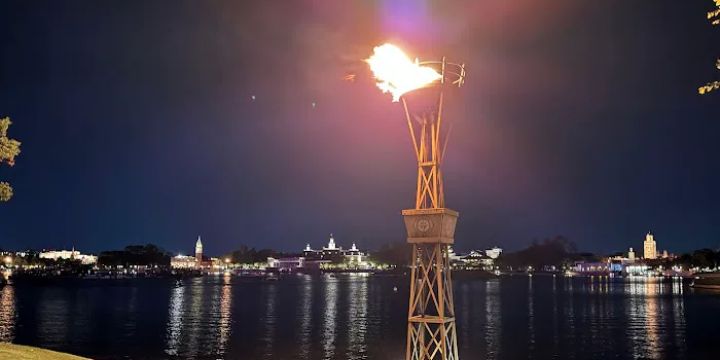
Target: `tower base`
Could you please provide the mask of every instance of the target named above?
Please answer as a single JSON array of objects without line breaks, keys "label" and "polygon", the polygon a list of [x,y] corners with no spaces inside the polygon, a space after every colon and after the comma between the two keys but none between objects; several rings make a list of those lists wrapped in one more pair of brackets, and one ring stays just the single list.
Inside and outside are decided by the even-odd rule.
[{"label": "tower base", "polygon": [[412,244],[412,260],[406,356],[406,360],[459,360],[449,254],[449,245],[454,243],[454,233],[458,215],[456,211],[444,208],[436,209],[418,209],[406,210],[402,212],[408,234],[408,243]]}]

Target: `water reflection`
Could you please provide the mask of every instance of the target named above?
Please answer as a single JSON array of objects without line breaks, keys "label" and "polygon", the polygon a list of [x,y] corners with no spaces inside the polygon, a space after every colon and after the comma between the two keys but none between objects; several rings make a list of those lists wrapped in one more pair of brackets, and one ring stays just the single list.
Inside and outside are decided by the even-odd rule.
[{"label": "water reflection", "polygon": [[312,298],[313,285],[314,279],[309,275],[304,275],[301,279],[301,299],[299,303],[299,318],[300,322],[299,326],[300,330],[299,337],[300,353],[300,358],[309,360],[310,356],[312,322],[312,310],[313,296]]},{"label": "water reflection", "polygon": [[[220,277],[208,277],[186,281],[186,286],[176,287],[169,283],[158,289],[155,283],[135,283],[109,287],[9,286],[0,289],[0,340],[48,347],[98,358],[161,359],[267,359],[386,360],[402,358],[405,348],[406,294],[392,290],[406,278],[343,274],[339,275],[288,276],[274,282],[242,280]],[[704,345],[697,335],[712,327],[713,316],[692,317],[693,314],[713,314],[714,297],[685,292],[681,282],[616,279],[570,279],[535,276],[531,279],[516,276],[505,278],[458,280],[456,298],[461,356],[465,359],[554,358],[562,359],[607,358],[632,359],[699,358],[690,343]]]},{"label": "water reflection", "polygon": [[535,350],[535,331],[534,322],[535,318],[534,311],[534,306],[533,277],[528,277],[528,328],[529,342],[528,346],[531,353]]},{"label": "water reflection", "polygon": [[675,346],[678,350],[677,356],[681,358],[684,357],[684,350],[686,346],[685,342],[686,336],[685,309],[683,298],[683,284],[681,278],[674,278],[672,284],[672,289],[673,299],[672,303],[673,309],[674,337]]},{"label": "water reflection", "polygon": [[178,355],[178,348],[180,340],[181,331],[183,326],[182,319],[185,287],[176,287],[171,291],[169,307],[169,318],[167,326],[167,346],[166,353],[169,355]]},{"label": "water reflection", "polygon": [[69,313],[70,306],[69,302],[71,298],[58,289],[52,288],[47,288],[40,292],[40,302],[38,306],[38,336],[41,341],[41,346],[46,347],[55,347],[59,344],[64,344],[68,342],[69,326],[73,323]]},{"label": "water reflection", "polygon": [[263,325],[264,325],[264,331],[263,340],[265,344],[264,358],[272,358],[274,351],[274,345],[277,319],[276,318],[276,299],[277,287],[275,283],[265,286],[266,295],[265,304],[265,313]]},{"label": "water reflection", "polygon": [[576,320],[574,303],[573,299],[574,299],[575,292],[574,279],[568,276],[565,280],[565,288],[566,295],[564,298],[561,312],[562,324],[562,328],[566,331],[563,331],[563,342],[578,343],[577,338]]},{"label": "water reflection", "polygon": [[336,327],[338,291],[338,281],[333,275],[325,275],[324,281],[325,287],[325,310],[323,316],[323,348],[325,356],[323,357],[326,359],[331,359],[334,357],[335,349],[335,344],[337,332]]},{"label": "water reflection", "polygon": [[[130,297],[127,302],[127,314],[128,315],[124,316],[123,328],[126,334],[130,335],[130,336],[136,333],[137,323],[137,313],[138,291],[138,287],[132,287]],[[83,314],[82,308],[80,306],[79,313]]]},{"label": "water reflection", "polygon": [[221,288],[220,304],[218,326],[217,325],[218,333],[218,354],[224,354],[227,349],[227,343],[230,337],[231,333],[232,315],[231,317],[232,294],[232,288],[230,283],[231,279],[230,275],[226,274],[223,278],[223,285],[219,288]]},{"label": "water reflection", "polygon": [[[662,344],[674,342],[669,337],[669,333],[675,333],[674,343],[678,345],[677,349],[680,354],[684,352],[684,344],[677,336],[684,338],[685,328],[683,299],[682,294],[682,284],[677,284],[673,282],[669,284],[653,279],[645,279],[632,282],[626,285],[628,296],[627,316],[628,320],[627,336],[631,344],[633,358],[661,359],[666,357]],[[666,297],[673,297],[669,303]]]},{"label": "water reflection", "polygon": [[558,307],[558,288],[557,284],[559,280],[553,274],[552,285],[552,319],[553,327],[552,331],[553,339],[553,353],[557,353],[560,341],[559,335],[560,329],[559,330]]},{"label": "water reflection", "polygon": [[169,291],[168,318],[165,328],[166,338],[165,354],[174,356],[193,357],[204,354],[223,355],[227,350],[227,345],[231,335],[232,317],[232,289],[229,277],[213,279],[213,283],[208,283],[199,278],[192,280],[184,286],[175,286]]},{"label": "water reflection", "polygon": [[189,308],[185,310],[183,331],[184,333],[182,345],[186,353],[193,357],[197,356],[202,350],[200,346],[205,344],[201,344],[201,337],[203,334],[203,330],[207,330],[204,326],[206,325],[204,321],[204,294],[206,286],[202,282],[202,278],[195,278],[189,288],[189,293],[190,297]]},{"label": "water reflection", "polygon": [[352,274],[349,279],[350,293],[348,297],[349,326],[348,333],[348,338],[349,346],[346,358],[351,359],[361,358],[366,352],[366,337],[368,325],[367,315],[367,297],[368,299],[367,288],[368,274],[363,273],[361,274]]},{"label": "water reflection", "polygon": [[500,294],[500,280],[494,280],[490,280],[485,283],[485,291],[486,295],[485,304],[486,305],[485,312],[486,317],[485,340],[487,344],[487,352],[485,358],[488,359],[495,359],[499,358],[500,350],[502,328],[501,327],[502,322]]},{"label": "water reflection", "polygon": [[13,286],[4,286],[0,292],[0,342],[12,342],[14,338],[16,316],[15,295]]}]

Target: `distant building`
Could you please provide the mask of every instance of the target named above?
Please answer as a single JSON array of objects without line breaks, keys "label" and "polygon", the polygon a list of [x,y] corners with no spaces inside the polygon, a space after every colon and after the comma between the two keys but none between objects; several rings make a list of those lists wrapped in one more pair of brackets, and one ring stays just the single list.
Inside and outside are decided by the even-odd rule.
[{"label": "distant building", "polygon": [[44,259],[48,259],[56,261],[61,259],[66,260],[79,260],[82,264],[87,265],[97,264],[97,256],[93,255],[82,254],[78,251],[76,251],[73,247],[72,250],[46,251],[44,251],[39,254],[39,258]]},{"label": "distant building", "polygon": [[488,269],[494,265],[494,258],[488,255],[487,251],[474,250],[466,255],[460,256],[460,260],[462,263],[462,267],[469,269]]},{"label": "distant building", "polygon": [[485,254],[493,260],[498,258],[501,254],[503,250],[501,248],[497,247],[493,247],[493,248],[485,250]]},{"label": "distant building", "polygon": [[352,264],[359,264],[363,262],[363,258],[364,254],[357,248],[355,243],[353,243],[351,248],[344,253],[344,256],[347,261]]},{"label": "distant building", "polygon": [[630,247],[628,253],[628,260],[635,260],[636,255],[632,247]]},{"label": "distant building", "polygon": [[576,261],[574,265],[574,271],[581,274],[594,275],[606,275],[611,272],[612,262],[594,262]]},{"label": "distant building", "polygon": [[351,249],[346,250],[336,245],[333,234],[331,234],[327,245],[320,250],[313,250],[308,243],[303,251],[303,256],[308,260],[329,260],[333,262],[346,262],[358,264],[363,263],[367,255],[358,249],[355,243],[353,243]]},{"label": "distant building", "polygon": [[646,236],[646,238],[644,242],[644,258],[647,259],[656,259],[657,257],[657,245],[653,235],[649,232],[648,232]]},{"label": "distant building", "polygon": [[346,250],[336,244],[333,234],[330,234],[328,244],[319,250],[313,249],[308,243],[302,252],[302,256],[298,257],[275,258],[269,257],[267,260],[267,267],[281,271],[292,271],[298,269],[304,269],[308,270],[317,269],[368,269],[367,254],[360,251],[354,242],[351,248]]},{"label": "distant building", "polygon": [[451,263],[461,263],[462,261],[462,256],[456,253],[451,245],[449,245],[448,248],[448,256],[450,260]]},{"label": "distant building", "polygon": [[494,270],[495,262],[502,252],[502,248],[494,247],[493,248],[484,250],[473,250],[464,255],[456,255],[450,247],[450,258],[452,266],[457,269],[476,270],[480,269],[487,270]]},{"label": "distant building", "polygon": [[193,256],[180,254],[172,257],[170,262],[171,268],[176,269],[207,268],[220,266],[221,260],[217,258],[207,258],[203,256],[203,246],[200,235],[198,237],[195,246],[195,255]]},{"label": "distant building", "polygon": [[305,267],[305,257],[295,257],[281,258],[277,259],[272,257],[268,257],[267,262],[267,267],[273,269],[281,271],[290,271],[298,269],[301,269]]},{"label": "distant building", "polygon": [[189,269],[197,267],[197,261],[195,256],[183,255],[178,255],[171,258],[170,263],[171,268],[176,269]]}]

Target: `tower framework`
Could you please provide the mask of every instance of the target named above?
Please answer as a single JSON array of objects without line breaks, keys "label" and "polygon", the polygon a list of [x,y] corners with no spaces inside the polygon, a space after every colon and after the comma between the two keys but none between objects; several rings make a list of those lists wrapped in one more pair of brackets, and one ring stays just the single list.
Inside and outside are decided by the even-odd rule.
[{"label": "tower framework", "polygon": [[401,98],[418,166],[415,208],[402,211],[408,236],[407,242],[412,245],[412,259],[407,334],[406,360],[459,360],[457,342],[457,333],[450,264],[450,245],[454,243],[454,234],[458,215],[456,211],[446,208],[441,167],[451,127],[444,124],[443,118],[444,92],[446,85],[462,86],[465,78],[465,68],[463,64],[448,63],[443,57],[442,61],[421,62],[418,64],[438,67],[441,75],[438,95],[432,110],[418,114],[411,111],[405,95]]}]

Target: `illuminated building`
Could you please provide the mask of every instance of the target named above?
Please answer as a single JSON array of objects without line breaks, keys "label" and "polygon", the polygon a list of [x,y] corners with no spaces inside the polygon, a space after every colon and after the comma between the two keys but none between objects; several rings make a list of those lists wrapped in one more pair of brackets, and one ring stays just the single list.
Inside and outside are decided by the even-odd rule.
[{"label": "illuminated building", "polygon": [[218,267],[217,264],[221,263],[220,259],[215,258],[209,259],[203,256],[203,246],[200,235],[195,244],[195,255],[193,256],[180,254],[171,258],[170,264],[173,269],[207,268],[212,267]]},{"label": "illuminated building", "polygon": [[275,259],[277,258],[268,257],[267,262],[267,267],[272,269],[276,269],[282,271],[290,271],[298,269],[301,269],[305,267],[305,257],[293,257],[283,258]]},{"label": "illuminated building", "polygon": [[331,234],[327,245],[320,250],[313,250],[308,243],[303,251],[303,256],[309,260],[329,260],[335,262],[349,262],[358,264],[363,262],[366,254],[358,249],[355,243],[353,243],[351,249],[346,250],[336,245],[333,234]]},{"label": "illuminated building", "polygon": [[631,260],[635,260],[635,257],[636,255],[632,247],[630,247],[628,253],[628,259]]},{"label": "illuminated building", "polygon": [[612,262],[594,262],[576,261],[574,267],[574,271],[581,274],[596,275],[608,275],[611,271],[611,266]]},{"label": "illuminated building", "polygon": [[97,264],[97,256],[91,255],[82,254],[74,249],[71,250],[45,251],[40,253],[38,257],[42,259],[59,260],[79,260],[82,264],[87,265]]},{"label": "illuminated building", "polygon": [[453,267],[460,268],[468,270],[475,269],[479,269],[492,270],[494,263],[494,259],[487,254],[487,251],[474,250],[466,255],[458,257],[459,261],[453,263]]},{"label": "illuminated building", "polygon": [[195,253],[196,263],[201,264],[203,260],[203,246],[200,235],[198,238],[195,247]]},{"label": "illuminated building", "polygon": [[355,264],[359,264],[363,262],[363,256],[364,254],[358,250],[355,243],[353,243],[351,248],[344,253],[344,256],[346,260],[350,263]]},{"label": "illuminated building", "polygon": [[194,268],[198,265],[196,259],[194,256],[182,255],[178,255],[171,258],[170,263],[171,268],[176,269],[187,269]]},{"label": "illuminated building", "polygon": [[647,259],[656,259],[657,257],[657,251],[656,240],[655,242],[654,237],[649,231],[646,236],[646,238],[644,242],[644,258]]},{"label": "illuminated building", "polygon": [[501,248],[497,247],[493,247],[493,248],[485,250],[486,255],[492,259],[497,259],[501,254],[503,250]]},{"label": "illuminated building", "polygon": [[313,249],[308,243],[302,252],[302,256],[298,257],[275,258],[269,257],[267,260],[267,267],[271,269],[276,269],[282,271],[292,271],[298,269],[305,269],[310,270],[314,269],[337,270],[360,270],[370,268],[366,260],[367,255],[358,249],[354,242],[351,248],[346,250],[336,244],[333,234],[330,234],[328,244],[319,250]]}]

